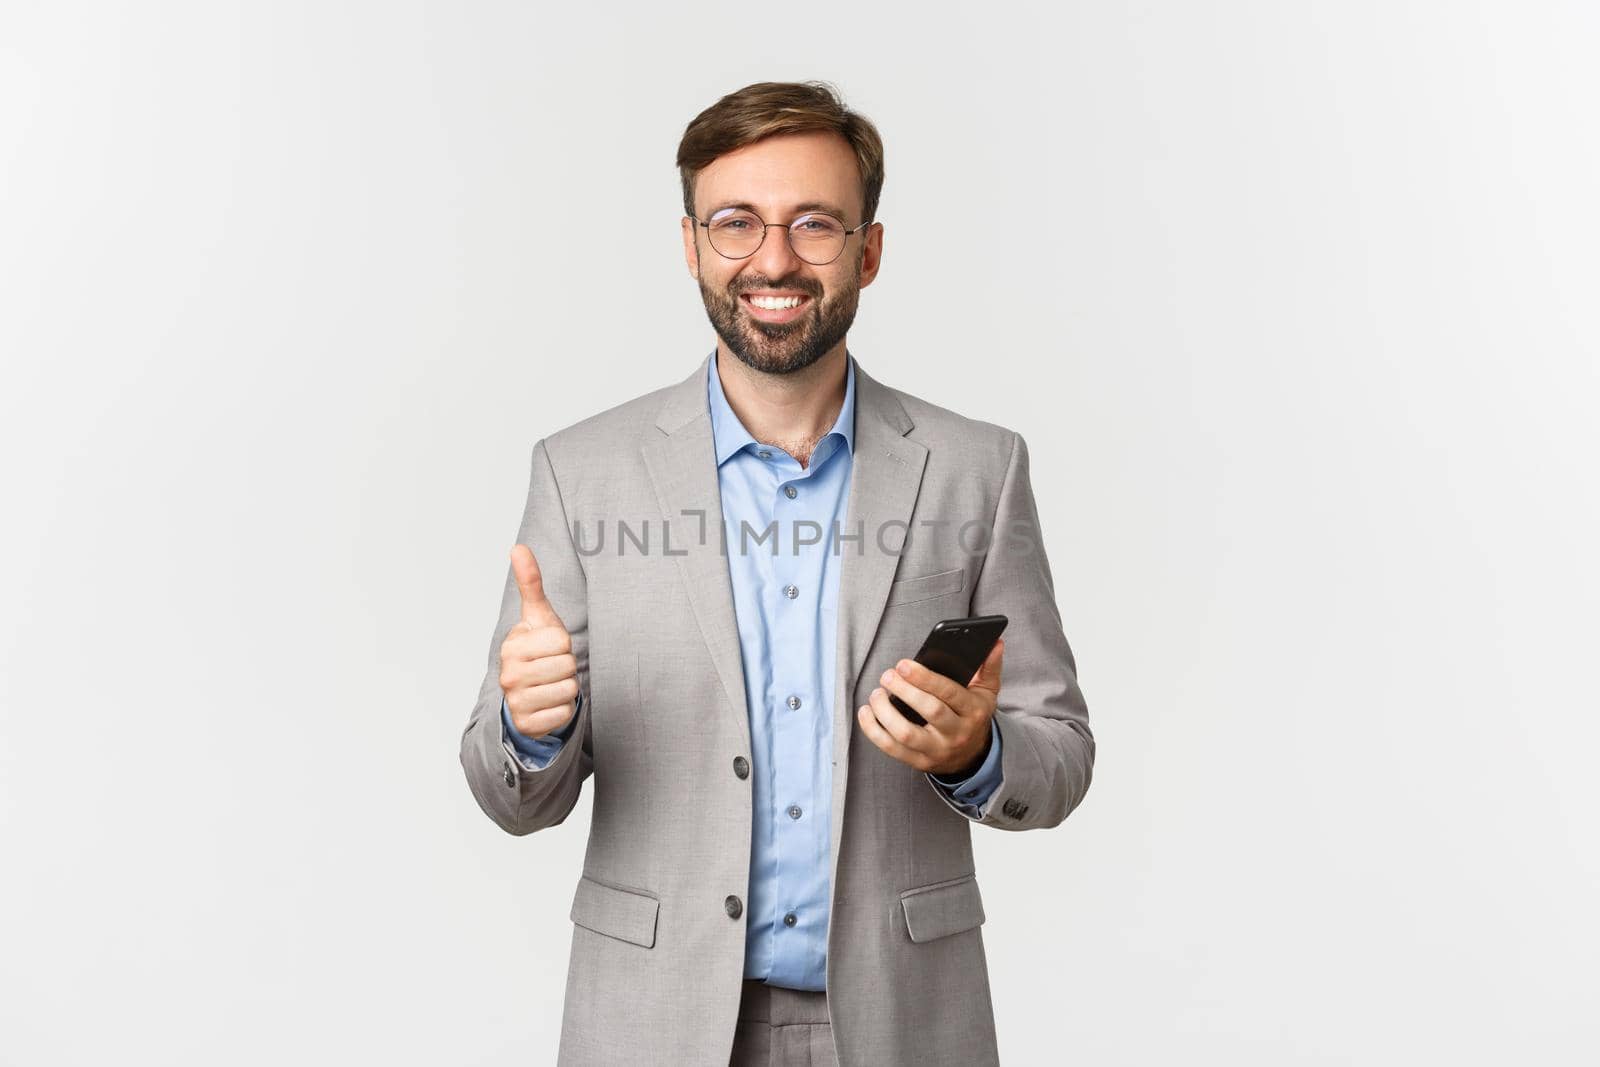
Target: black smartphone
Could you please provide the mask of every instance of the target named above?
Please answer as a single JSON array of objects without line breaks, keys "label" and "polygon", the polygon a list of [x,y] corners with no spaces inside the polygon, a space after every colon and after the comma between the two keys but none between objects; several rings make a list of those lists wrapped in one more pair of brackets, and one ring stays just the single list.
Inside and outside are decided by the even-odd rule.
[{"label": "black smartphone", "polygon": [[[1009,621],[1005,615],[984,616],[942,620],[934,625],[913,660],[954,681],[966,687],[988,656]],[[898,697],[891,693],[889,702],[913,724],[925,725],[927,720]]]}]

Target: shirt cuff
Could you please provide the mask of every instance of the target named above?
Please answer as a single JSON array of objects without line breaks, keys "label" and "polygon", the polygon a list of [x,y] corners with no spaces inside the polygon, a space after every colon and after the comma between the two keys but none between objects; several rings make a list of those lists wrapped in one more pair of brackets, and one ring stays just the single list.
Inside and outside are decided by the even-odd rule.
[{"label": "shirt cuff", "polygon": [[1001,783],[1001,742],[997,723],[991,717],[991,737],[988,754],[975,772],[966,778],[953,780],[928,771],[928,777],[941,789],[962,805],[980,809]]},{"label": "shirt cuff", "polygon": [[531,738],[520,733],[512,723],[504,696],[502,700],[502,740],[518,757],[519,761],[526,769],[537,770],[545,768],[561,750],[565,741],[569,738],[578,720],[578,713],[582,707],[582,695],[580,691],[574,702],[574,715],[563,727],[543,737]]}]

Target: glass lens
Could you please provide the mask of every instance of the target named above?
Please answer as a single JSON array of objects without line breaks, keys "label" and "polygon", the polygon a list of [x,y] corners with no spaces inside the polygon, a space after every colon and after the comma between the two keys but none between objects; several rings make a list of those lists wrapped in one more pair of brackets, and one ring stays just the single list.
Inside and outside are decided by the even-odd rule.
[{"label": "glass lens", "polygon": [[713,215],[709,222],[708,231],[712,247],[722,255],[733,258],[743,258],[753,253],[761,243],[765,230],[759,218],[749,211],[728,210]]},{"label": "glass lens", "polygon": [[790,243],[799,257],[815,264],[825,264],[836,258],[842,249],[845,238],[845,229],[842,222],[830,215],[822,214],[807,214],[796,218],[789,227]]}]

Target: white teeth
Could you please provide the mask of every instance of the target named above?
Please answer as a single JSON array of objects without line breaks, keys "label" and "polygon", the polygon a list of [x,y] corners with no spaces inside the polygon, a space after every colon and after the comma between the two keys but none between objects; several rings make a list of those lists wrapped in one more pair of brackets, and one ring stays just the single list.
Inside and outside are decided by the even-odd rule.
[{"label": "white teeth", "polygon": [[759,296],[750,296],[750,301],[756,306],[769,310],[780,310],[794,307],[801,303],[803,298],[799,297],[787,297],[783,298]]}]

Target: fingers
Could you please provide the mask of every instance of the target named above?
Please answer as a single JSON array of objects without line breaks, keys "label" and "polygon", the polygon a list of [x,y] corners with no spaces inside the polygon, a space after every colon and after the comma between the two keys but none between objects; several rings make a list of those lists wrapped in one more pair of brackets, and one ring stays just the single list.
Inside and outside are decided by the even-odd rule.
[{"label": "fingers", "polygon": [[513,659],[529,660],[545,657],[555,657],[570,654],[572,650],[571,638],[564,628],[552,627],[535,627],[525,621],[520,621],[512,626],[502,644],[502,660]]},{"label": "fingers", "polygon": [[503,689],[522,688],[553,683],[577,677],[576,658],[569,654],[533,658],[502,657],[501,670],[501,684]]},{"label": "fingers", "polygon": [[[566,708],[569,713],[574,710],[579,688],[577,678],[568,678],[553,683],[505,689],[505,702],[515,720],[548,710]],[[566,720],[564,716],[557,725]]]},{"label": "fingers", "polygon": [[[890,670],[906,683],[940,701],[954,716],[961,717],[974,712],[976,708],[969,694],[961,684],[913,660],[903,658]],[[931,724],[935,719],[899,690],[895,690],[896,694],[921,713]],[[886,672],[882,681],[891,681],[890,672]]]},{"label": "fingers", "polygon": [[[945,686],[941,687],[930,681],[924,686],[914,682],[897,668],[889,668],[880,677],[880,684],[920,714],[929,725],[942,728],[947,734],[956,723],[959,716],[932,690],[937,688],[947,692],[961,689],[954,682],[911,661],[901,661],[920,670],[926,677],[944,682]],[[905,719],[898,709],[894,709],[899,717],[915,730],[919,728]]]},{"label": "fingers", "polygon": [[889,691],[882,686],[869,693],[868,707],[881,727],[900,745],[931,759],[935,758],[942,743],[931,731],[929,727],[911,722],[889,699]]},{"label": "fingers", "polygon": [[511,553],[511,563],[521,597],[521,619],[535,626],[547,626],[564,627],[560,618],[550,603],[545,593],[540,569],[531,549],[520,543],[513,546]]},{"label": "fingers", "polygon": [[932,765],[932,760],[920,751],[906,744],[883,723],[891,723],[895,731],[913,731],[918,729],[901,715],[889,702],[886,691],[880,688],[874,690],[869,699],[869,704],[858,707],[857,720],[863,732],[877,747],[888,755],[917,769]]}]

